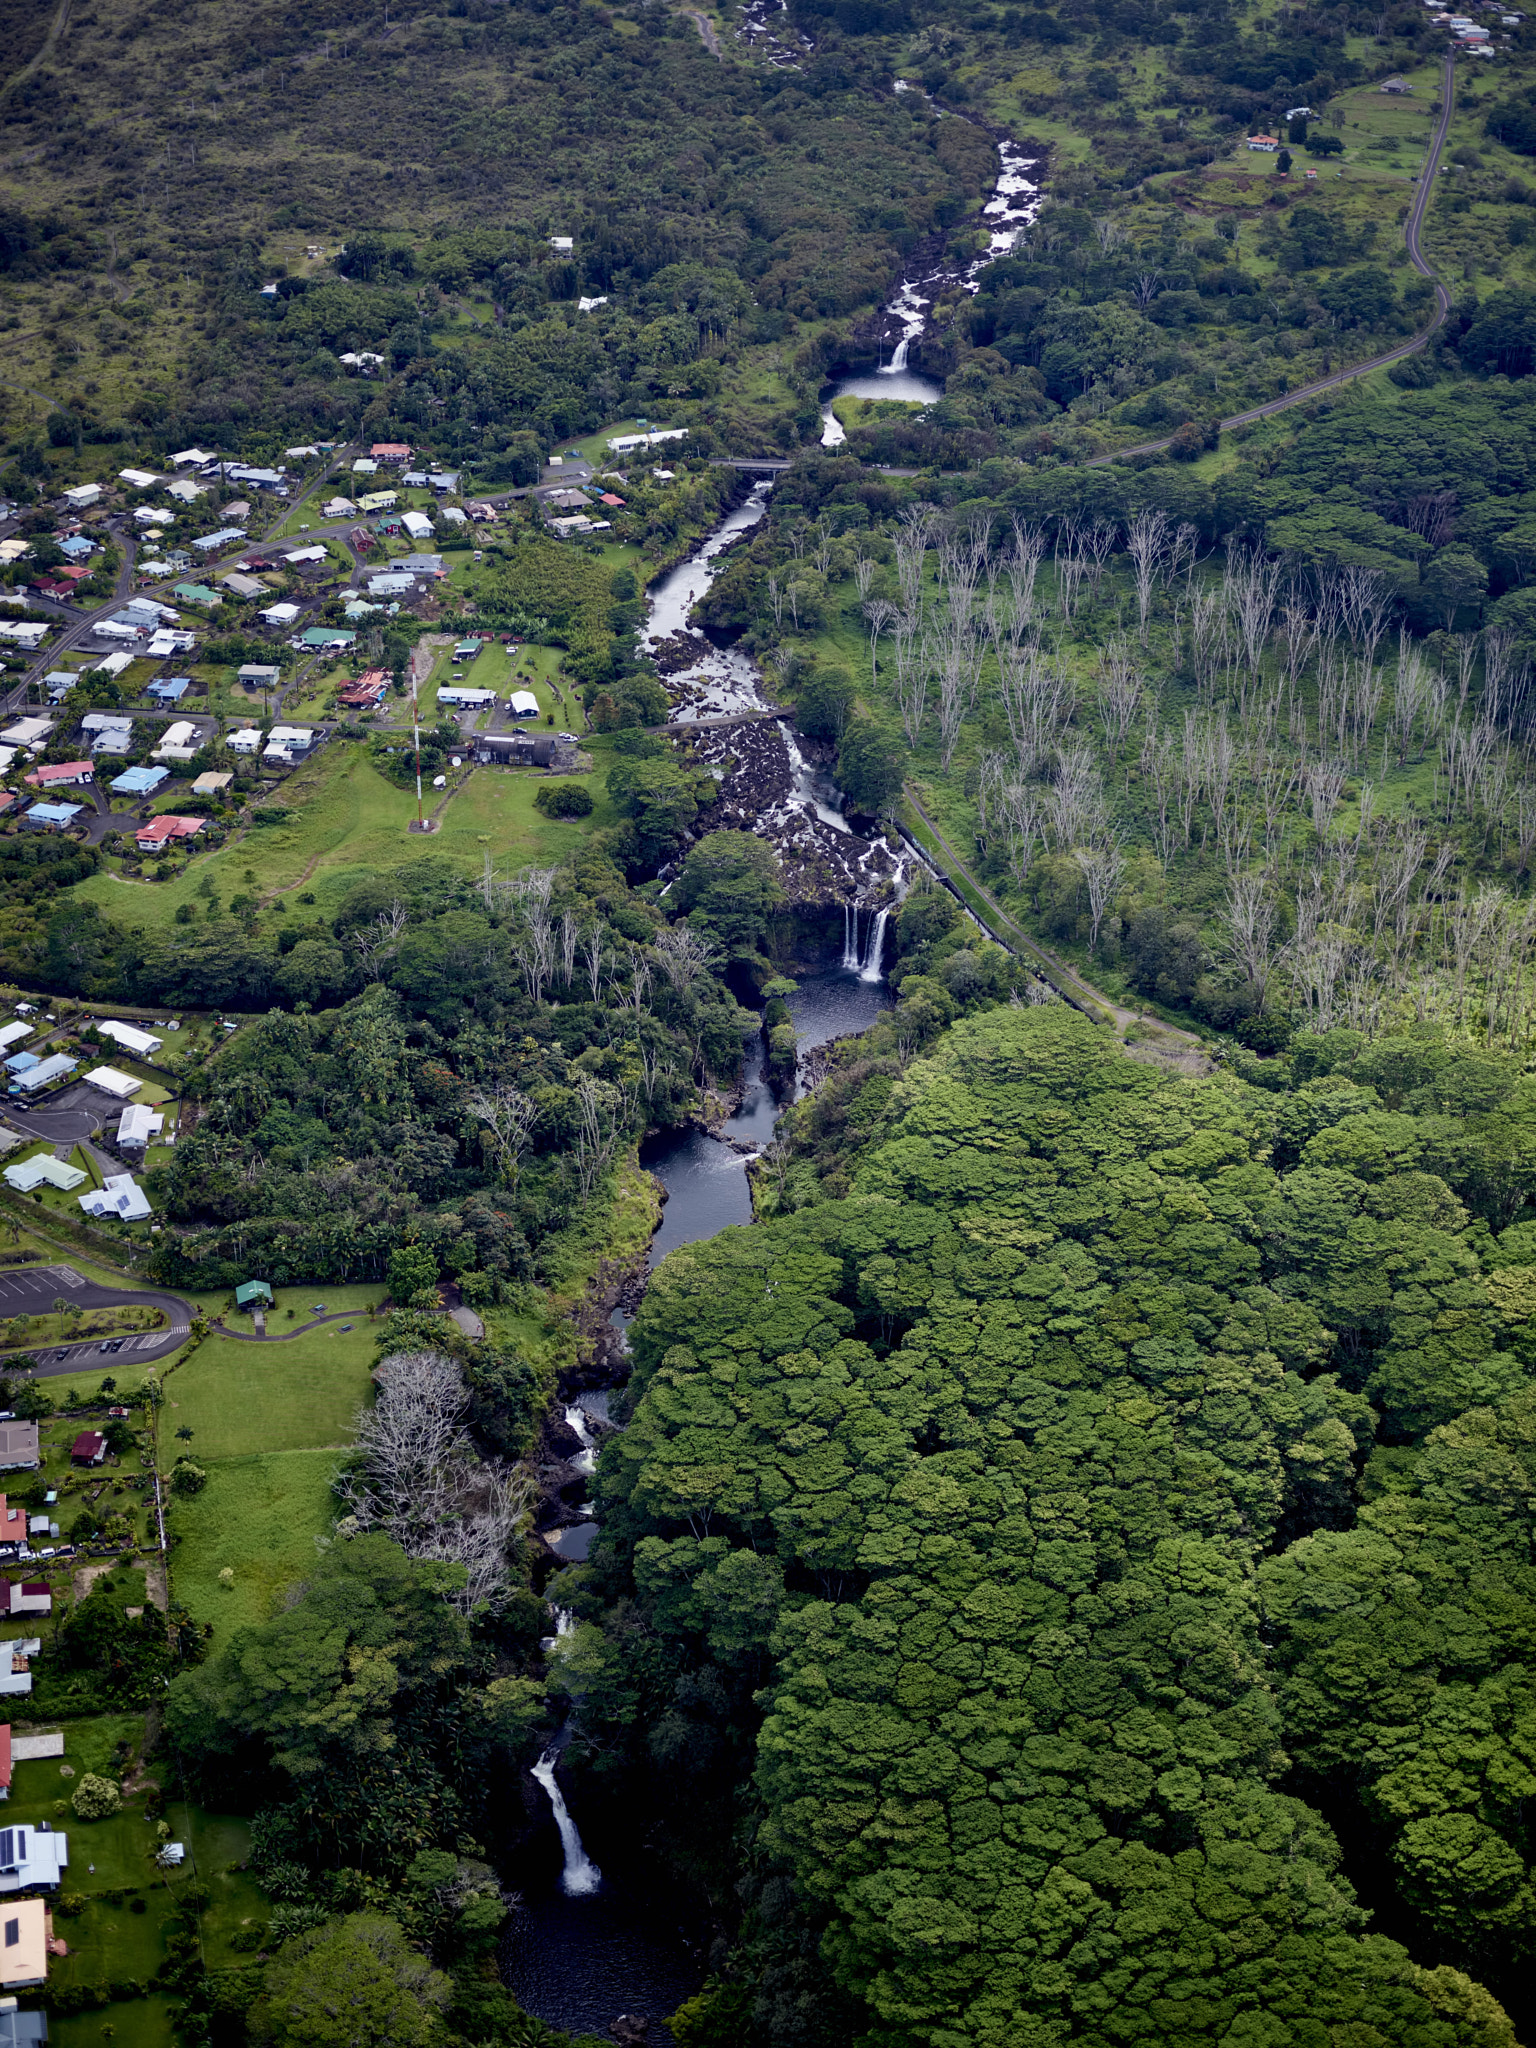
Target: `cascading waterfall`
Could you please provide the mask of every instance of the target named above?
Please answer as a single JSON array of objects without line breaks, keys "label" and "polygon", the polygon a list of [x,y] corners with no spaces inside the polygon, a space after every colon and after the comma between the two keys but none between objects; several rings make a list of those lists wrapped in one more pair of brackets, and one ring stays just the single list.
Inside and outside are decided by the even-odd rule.
[{"label": "cascading waterfall", "polygon": [[547,1793],[563,1849],[562,1891],[568,1897],[584,1897],[596,1894],[602,1885],[601,1872],[586,1854],[578,1831],[568,1812],[555,1776],[558,1748],[550,1747],[541,1757],[530,1773]]},{"label": "cascading waterfall", "polygon": [[883,978],[883,958],[884,938],[889,915],[888,910],[882,909],[875,913],[863,957],[858,963],[859,978],[866,983],[879,983]]},{"label": "cascading waterfall", "polygon": [[841,964],[845,971],[858,972],[862,967],[862,960],[859,949],[859,908],[857,904],[844,902],[844,943]]},{"label": "cascading waterfall", "polygon": [[894,376],[906,371],[910,337],[904,336],[897,345],[890,363],[877,369],[877,374]]},{"label": "cascading waterfall", "polygon": [[578,1436],[583,1448],[576,1458],[571,1461],[574,1469],[588,1477],[594,1474],[596,1467],[596,1441],[589,1426],[587,1417],[581,1407],[573,1405],[563,1410],[565,1423]]}]

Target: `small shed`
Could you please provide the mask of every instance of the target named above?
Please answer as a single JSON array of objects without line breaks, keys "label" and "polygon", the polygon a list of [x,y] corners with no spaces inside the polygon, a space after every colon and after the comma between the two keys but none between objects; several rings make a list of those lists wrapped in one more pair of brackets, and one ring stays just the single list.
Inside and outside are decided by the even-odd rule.
[{"label": "small shed", "polygon": [[235,1290],[235,1300],[238,1308],[253,1311],[273,1306],[273,1293],[269,1284],[261,1280],[250,1280],[238,1285]]}]

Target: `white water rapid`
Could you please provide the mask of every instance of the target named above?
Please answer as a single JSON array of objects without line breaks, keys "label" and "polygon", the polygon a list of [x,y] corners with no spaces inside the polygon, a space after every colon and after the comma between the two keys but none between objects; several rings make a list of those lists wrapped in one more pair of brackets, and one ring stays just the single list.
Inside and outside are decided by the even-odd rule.
[{"label": "white water rapid", "polygon": [[589,1477],[596,1471],[596,1441],[589,1426],[587,1418],[581,1406],[567,1406],[563,1411],[565,1423],[579,1438],[583,1447],[580,1453],[571,1462],[575,1470]]},{"label": "white water rapid", "polygon": [[602,1884],[601,1872],[586,1854],[578,1831],[568,1812],[556,1778],[557,1749],[551,1748],[544,1753],[532,1770],[532,1776],[546,1791],[561,1840],[564,1860],[560,1887],[567,1897],[584,1897],[597,1894]]}]

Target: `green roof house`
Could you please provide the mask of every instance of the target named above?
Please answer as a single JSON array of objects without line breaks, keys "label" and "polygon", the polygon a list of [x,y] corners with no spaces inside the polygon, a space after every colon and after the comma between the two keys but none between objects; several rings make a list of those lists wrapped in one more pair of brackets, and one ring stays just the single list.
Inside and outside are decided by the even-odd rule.
[{"label": "green roof house", "polygon": [[269,1284],[260,1280],[251,1280],[236,1286],[235,1298],[238,1309],[253,1309],[272,1306],[273,1302],[272,1290]]},{"label": "green roof house", "polygon": [[219,593],[207,587],[196,583],[178,582],[173,587],[173,595],[184,603],[211,606],[222,605],[223,599]]}]

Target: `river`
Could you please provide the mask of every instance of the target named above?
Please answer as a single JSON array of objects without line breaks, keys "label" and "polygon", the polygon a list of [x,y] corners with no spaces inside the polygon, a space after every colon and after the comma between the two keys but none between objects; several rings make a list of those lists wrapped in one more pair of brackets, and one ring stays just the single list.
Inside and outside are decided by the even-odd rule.
[{"label": "river", "polygon": [[[651,651],[666,650],[673,719],[697,726],[696,757],[714,766],[722,786],[715,821],[765,837],[776,847],[790,901],[822,915],[832,936],[831,958],[800,978],[788,1002],[801,1052],[865,1029],[889,1000],[884,955],[890,910],[904,892],[908,855],[897,840],[853,831],[825,765],[808,758],[787,719],[776,718],[754,660],[738,649],[718,646],[689,621],[720,569],[725,551],[765,515],[771,483],[763,483],[681,564],[652,587],[642,641]],[[501,1948],[502,1975],[524,2009],[569,2032],[606,2034],[620,2014],[664,2017],[701,1986],[706,1958],[682,1925],[669,1887],[657,1885],[645,1845],[625,1836],[588,1845],[568,1808],[558,1772],[567,1727],[533,1768],[553,1822],[544,1869],[518,1873],[524,1896]],[[677,1247],[752,1221],[748,1165],[770,1142],[783,1107],[769,1086],[766,1033],[746,1045],[746,1072],[737,1110],[717,1129],[668,1134],[646,1143],[640,1156],[668,1197],[649,1252],[651,1268]],[[1014,144],[1002,142],[1002,170],[982,214],[992,228],[988,249],[963,270],[941,266],[903,284],[886,311],[899,330],[890,361],[871,376],[846,378],[833,394],[933,402],[941,388],[907,369],[908,348],[922,333],[932,300],[957,282],[974,291],[981,267],[1010,249],[1040,204],[1032,164]],[[608,1423],[606,1394],[583,1393],[564,1412],[582,1447],[576,1470],[595,1468],[598,1423]],[[601,1533],[595,1515],[544,1539],[569,1564],[585,1559]],[[559,1612],[546,1652],[557,1658],[571,1618]],[[824,414],[824,446],[845,438],[828,401]]]}]

